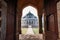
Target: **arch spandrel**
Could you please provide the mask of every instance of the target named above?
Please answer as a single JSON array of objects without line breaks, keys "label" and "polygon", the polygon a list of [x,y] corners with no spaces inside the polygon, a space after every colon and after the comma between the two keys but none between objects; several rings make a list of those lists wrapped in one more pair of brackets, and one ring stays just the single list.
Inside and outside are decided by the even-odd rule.
[{"label": "arch spandrel", "polygon": [[[22,8],[25,8],[26,6],[30,6],[29,5],[34,7],[39,11],[41,11],[43,9],[43,5],[44,1],[42,0],[18,0],[18,1],[17,5],[18,3],[17,8],[18,10],[19,8],[20,12],[24,9]],[[20,14],[22,15],[22,13],[19,13]],[[41,14],[39,13],[38,13],[39,15]]]}]

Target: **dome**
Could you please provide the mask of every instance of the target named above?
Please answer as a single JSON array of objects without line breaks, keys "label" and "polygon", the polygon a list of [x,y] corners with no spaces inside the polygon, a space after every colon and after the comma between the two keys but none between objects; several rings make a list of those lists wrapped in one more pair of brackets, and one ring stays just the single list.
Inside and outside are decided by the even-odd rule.
[{"label": "dome", "polygon": [[38,18],[32,14],[30,11],[26,16],[22,17],[25,18]]}]

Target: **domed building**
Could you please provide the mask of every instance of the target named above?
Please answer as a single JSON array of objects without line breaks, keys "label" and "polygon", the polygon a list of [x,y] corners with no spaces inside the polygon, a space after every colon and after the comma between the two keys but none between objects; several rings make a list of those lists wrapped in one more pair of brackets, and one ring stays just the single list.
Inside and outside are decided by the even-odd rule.
[{"label": "domed building", "polygon": [[21,22],[21,26],[24,27],[28,27],[28,25],[31,25],[33,27],[38,27],[39,26],[39,22],[37,17],[30,12],[26,15],[27,16],[22,17]]}]

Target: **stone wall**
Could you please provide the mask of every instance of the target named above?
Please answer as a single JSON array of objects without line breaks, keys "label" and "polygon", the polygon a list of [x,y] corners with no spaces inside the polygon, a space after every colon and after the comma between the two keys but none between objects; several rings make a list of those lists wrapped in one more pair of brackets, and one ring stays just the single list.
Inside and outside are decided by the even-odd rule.
[{"label": "stone wall", "polygon": [[0,40],[1,38],[1,0],[0,2]]},{"label": "stone wall", "polygon": [[1,28],[1,40],[5,40],[6,34],[6,17],[7,9],[7,5],[5,1],[3,1],[5,0],[1,1],[1,26],[0,24]]},{"label": "stone wall", "polygon": [[58,25],[59,35],[59,39],[60,37],[60,2],[57,3],[57,8],[58,20]]}]

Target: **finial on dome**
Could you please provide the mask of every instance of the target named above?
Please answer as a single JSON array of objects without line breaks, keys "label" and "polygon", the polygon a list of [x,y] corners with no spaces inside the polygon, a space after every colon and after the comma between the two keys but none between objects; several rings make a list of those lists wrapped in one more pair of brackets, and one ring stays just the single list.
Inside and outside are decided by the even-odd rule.
[{"label": "finial on dome", "polygon": [[30,10],[29,13],[31,13]]}]

